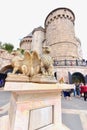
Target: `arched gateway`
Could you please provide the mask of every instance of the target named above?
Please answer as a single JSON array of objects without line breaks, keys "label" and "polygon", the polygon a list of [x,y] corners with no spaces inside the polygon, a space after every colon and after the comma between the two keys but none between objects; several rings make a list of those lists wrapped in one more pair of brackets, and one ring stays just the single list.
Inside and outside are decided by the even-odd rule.
[{"label": "arched gateway", "polygon": [[72,74],[72,83],[76,83],[77,82],[86,84],[84,83],[86,83],[84,75],[79,72],[76,72]]}]

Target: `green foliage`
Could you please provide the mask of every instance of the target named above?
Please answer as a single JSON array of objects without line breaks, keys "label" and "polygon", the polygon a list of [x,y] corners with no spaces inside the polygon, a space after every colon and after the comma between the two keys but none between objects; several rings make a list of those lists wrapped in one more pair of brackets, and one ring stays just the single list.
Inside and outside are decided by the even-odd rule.
[{"label": "green foliage", "polygon": [[5,44],[1,45],[1,48],[8,51],[10,53],[13,51],[14,47],[12,44],[8,43],[3,43]]},{"label": "green foliage", "polygon": [[0,40],[0,50],[2,47],[2,42]]},{"label": "green foliage", "polygon": [[24,50],[22,49],[21,48],[21,53],[24,54]]},{"label": "green foliage", "polygon": [[17,48],[17,51],[20,51],[21,54],[24,54],[24,49]]}]

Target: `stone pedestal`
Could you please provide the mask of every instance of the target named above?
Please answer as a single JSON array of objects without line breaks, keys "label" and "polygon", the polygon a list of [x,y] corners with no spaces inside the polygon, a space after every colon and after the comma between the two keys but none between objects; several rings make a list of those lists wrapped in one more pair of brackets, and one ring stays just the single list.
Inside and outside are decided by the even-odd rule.
[{"label": "stone pedestal", "polygon": [[62,89],[66,89],[71,86],[70,85],[60,84],[44,84],[24,82],[6,82],[5,85],[4,90],[6,91],[10,91],[12,92],[10,106],[9,114],[10,124],[10,130],[66,130],[66,129],[62,124],[61,106],[61,91]]}]

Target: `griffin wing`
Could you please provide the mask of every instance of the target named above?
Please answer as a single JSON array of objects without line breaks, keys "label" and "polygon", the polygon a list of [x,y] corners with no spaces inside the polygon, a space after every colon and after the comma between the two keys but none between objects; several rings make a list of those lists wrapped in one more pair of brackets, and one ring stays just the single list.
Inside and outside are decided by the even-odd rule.
[{"label": "griffin wing", "polygon": [[33,51],[32,54],[32,63],[34,71],[35,74],[39,73],[41,65],[41,59],[39,55],[36,51]]},{"label": "griffin wing", "polygon": [[24,58],[23,63],[24,64],[28,66],[30,65],[31,67],[32,63],[32,57],[30,53],[31,52],[26,51],[24,54]]}]

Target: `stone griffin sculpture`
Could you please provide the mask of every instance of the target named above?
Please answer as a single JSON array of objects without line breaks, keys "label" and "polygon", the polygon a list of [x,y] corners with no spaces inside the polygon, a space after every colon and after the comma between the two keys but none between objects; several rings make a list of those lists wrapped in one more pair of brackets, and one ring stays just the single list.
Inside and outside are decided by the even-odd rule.
[{"label": "stone griffin sculpture", "polygon": [[24,56],[25,57],[16,56],[12,59],[11,64],[13,68],[13,72],[12,73],[14,74],[18,71],[22,73],[23,75],[30,76],[30,77],[39,73],[40,69],[40,66],[41,60],[37,52],[35,51],[31,53],[27,51],[25,51]]},{"label": "stone griffin sculpture", "polygon": [[43,52],[42,56],[38,56],[40,55],[35,51],[34,51],[31,53],[27,51],[25,51],[24,56],[20,57],[22,56],[16,56],[12,59],[11,64],[13,68],[13,70],[12,74],[14,74],[18,71],[22,73],[23,75],[28,76],[30,77],[35,76],[38,74],[46,76],[54,76],[53,65],[53,61],[50,55],[49,56],[50,50],[51,49],[47,46],[46,46],[44,47],[43,48]]},{"label": "stone griffin sculpture", "polygon": [[54,76],[54,72],[53,61],[52,57],[50,55],[50,47],[46,46],[41,49],[43,49],[43,53],[41,59],[41,70],[43,75]]}]

